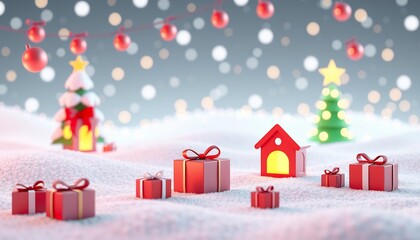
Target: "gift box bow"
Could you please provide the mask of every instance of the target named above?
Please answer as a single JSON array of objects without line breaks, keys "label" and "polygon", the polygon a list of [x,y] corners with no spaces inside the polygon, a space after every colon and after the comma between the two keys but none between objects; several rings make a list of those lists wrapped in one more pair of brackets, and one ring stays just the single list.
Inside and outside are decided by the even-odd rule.
[{"label": "gift box bow", "polygon": [[[198,153],[195,151],[191,149],[185,149],[182,153],[182,154],[185,159],[192,160],[203,160],[207,159],[211,160],[215,159],[219,157],[221,153],[220,149],[217,146],[213,145],[206,149],[204,153]],[[216,149],[217,153],[210,155],[209,155],[211,151],[212,151]],[[191,152],[196,155],[194,156],[188,156],[188,152]]]},{"label": "gift box bow", "polygon": [[73,185],[69,185],[64,182],[65,181],[59,180],[54,181],[53,186],[54,189],[58,191],[69,191],[78,190],[82,190],[86,189],[89,185],[90,183],[88,179],[84,178],[79,178],[81,179],[76,180],[74,184]]},{"label": "gift box bow", "polygon": [[380,155],[372,159],[365,153],[359,153],[357,156],[357,161],[360,163],[368,163],[374,165],[382,165],[386,163],[387,161],[387,157],[384,155]]},{"label": "gift box bow", "polygon": [[[190,149],[187,149],[183,150],[182,154],[185,159],[183,162],[183,192],[187,192],[186,189],[186,163],[187,161],[196,160],[216,160],[217,162],[218,175],[217,182],[217,191],[220,192],[221,190],[221,173],[220,160],[216,158],[220,157],[221,151],[216,145],[211,145],[203,152],[205,153],[199,153],[194,150]],[[187,152],[191,152],[195,155],[193,156],[189,156]],[[217,152],[213,154],[209,154],[214,150]]]},{"label": "gift box bow", "polygon": [[265,193],[272,192],[274,190],[274,186],[270,185],[272,186],[268,186],[265,190],[264,188],[260,186],[256,187],[256,191],[259,193]]},{"label": "gift box bow", "polygon": [[88,107],[78,112],[75,111],[69,108],[65,108],[66,118],[65,120],[70,120],[71,122],[71,129],[73,133],[75,133],[78,119],[82,119],[83,124],[86,124],[88,128],[88,130],[91,130],[91,124],[89,120],[92,117],[94,117],[94,111],[92,107]]},{"label": "gift box bow", "polygon": [[31,190],[36,191],[40,190],[44,188],[44,182],[42,181],[37,181],[31,186],[26,186],[20,183],[16,184],[16,189],[20,192],[27,192]]},{"label": "gift box bow", "polygon": [[324,173],[327,175],[334,175],[338,174],[340,169],[338,168],[340,167],[334,167],[332,171],[328,170],[329,169],[324,170]]},{"label": "gift box bow", "polygon": [[154,175],[150,174],[149,172],[145,173],[143,178],[148,180],[157,179],[162,179],[164,174],[163,175],[163,171],[159,171]]}]

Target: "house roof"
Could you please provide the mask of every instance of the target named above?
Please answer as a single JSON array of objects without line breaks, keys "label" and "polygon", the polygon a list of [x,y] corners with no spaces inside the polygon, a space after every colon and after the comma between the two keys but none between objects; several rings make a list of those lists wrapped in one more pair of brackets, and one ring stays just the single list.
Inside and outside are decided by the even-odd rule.
[{"label": "house roof", "polygon": [[294,149],[298,150],[301,148],[300,147],[287,133],[279,124],[275,124],[272,129],[266,133],[264,137],[259,140],[255,145],[255,149],[261,148],[275,133],[279,134],[282,139],[283,142],[288,142],[293,148]]}]

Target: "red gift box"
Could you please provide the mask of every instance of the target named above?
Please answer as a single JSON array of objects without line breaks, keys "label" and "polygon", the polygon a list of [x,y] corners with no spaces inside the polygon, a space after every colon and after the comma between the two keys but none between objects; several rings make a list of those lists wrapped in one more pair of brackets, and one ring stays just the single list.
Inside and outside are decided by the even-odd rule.
[{"label": "red gift box", "polygon": [[136,181],[136,194],[137,198],[150,199],[165,199],[171,197],[171,179],[162,178],[164,172],[160,171],[154,175],[152,175],[149,173],[145,174],[144,178],[138,179]]},{"label": "red gift box", "polygon": [[82,178],[77,180],[74,185],[68,185],[60,180],[53,182],[53,189],[47,191],[46,202],[46,212],[47,216],[55,219],[62,220],[74,220],[87,218],[95,216],[95,191],[91,189],[88,189],[89,183],[88,179]]},{"label": "red gift box", "polygon": [[324,174],[321,175],[321,186],[329,187],[333,187],[338,188],[344,187],[345,183],[345,175],[343,174],[339,174],[339,168],[337,167],[331,171],[327,169],[328,170],[324,170]]},{"label": "red gift box", "polygon": [[12,193],[12,215],[19,214],[30,214],[41,213],[45,212],[46,194],[46,190],[44,187],[44,181],[37,181],[31,186],[26,186],[22,184],[16,184],[16,189]]},{"label": "red gift box", "polygon": [[374,159],[370,159],[368,155],[364,153],[357,154],[357,159],[358,163],[350,164],[349,167],[350,184],[350,188],[354,189],[371,190],[388,191],[392,191],[398,189],[398,164],[387,164],[387,157],[383,155],[378,156]]},{"label": "red gift box", "polygon": [[116,145],[114,144],[116,143],[111,143],[107,144],[103,146],[103,152],[109,152],[116,151],[117,149]]},{"label": "red gift box", "polygon": [[274,188],[273,186],[270,186],[265,189],[262,187],[257,187],[255,192],[251,192],[251,205],[252,207],[261,208],[278,208],[280,203],[280,194],[278,191],[274,191],[273,192]]},{"label": "red gift box", "polygon": [[[184,150],[182,154],[185,159],[174,160],[174,191],[185,193],[198,193],[196,194],[204,193],[225,191],[230,189],[230,159],[218,158],[220,155],[220,149],[216,146],[212,145],[203,154],[199,154],[193,150],[190,149]],[[209,155],[209,154],[213,149],[217,150],[217,154]],[[189,151],[195,154],[197,156],[188,156],[187,154]]]}]

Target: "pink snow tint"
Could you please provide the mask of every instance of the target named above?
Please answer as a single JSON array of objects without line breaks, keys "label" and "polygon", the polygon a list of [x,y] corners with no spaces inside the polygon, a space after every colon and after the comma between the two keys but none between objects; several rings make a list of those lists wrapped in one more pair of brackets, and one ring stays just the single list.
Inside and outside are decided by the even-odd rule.
[{"label": "pink snow tint", "polygon": [[[210,112],[198,112],[176,117],[169,117],[140,128],[124,129],[104,129],[118,145],[118,152],[89,154],[67,151],[50,146],[50,137],[56,125],[52,119],[28,114],[16,109],[0,107],[0,239],[254,239],[418,239],[420,231],[420,149],[419,130],[397,121],[386,121],[376,117],[352,113],[353,123],[351,129],[359,139],[353,142],[325,145],[312,145],[308,155],[307,177],[278,179],[259,176],[259,152],[252,147],[275,123],[280,123],[300,145],[308,144],[306,132],[313,126],[310,120],[291,115],[275,118],[263,112],[249,114],[231,110],[222,110]],[[163,169],[165,176],[172,178],[173,159],[180,157],[183,149],[188,147],[201,151],[216,143],[222,150],[222,157],[231,158],[231,191],[199,195],[174,193],[172,198],[165,200],[139,200],[135,198],[135,179],[141,177],[145,171],[153,173]],[[30,184],[42,178],[49,188],[53,180],[60,179],[70,183],[80,177],[88,177],[97,194],[97,214],[95,218],[78,221],[62,222],[46,218],[44,214],[28,216],[11,216],[11,192],[15,183]],[[348,188],[348,164],[355,161],[356,154],[362,151],[371,155],[386,154],[391,162],[398,162],[400,169],[400,189],[394,192],[357,191]],[[274,185],[281,195],[280,209],[266,210],[250,208],[250,192],[258,186]],[[346,187],[341,189],[320,187],[320,176],[324,169],[338,166],[346,175]]]}]

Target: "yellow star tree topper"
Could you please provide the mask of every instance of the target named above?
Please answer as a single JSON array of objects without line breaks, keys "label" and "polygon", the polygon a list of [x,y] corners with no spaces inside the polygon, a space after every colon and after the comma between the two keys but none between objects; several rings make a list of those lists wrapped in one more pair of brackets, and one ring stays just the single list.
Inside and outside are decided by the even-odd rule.
[{"label": "yellow star tree topper", "polygon": [[88,61],[84,61],[80,55],[78,56],[77,56],[76,60],[72,61],[69,62],[69,64],[73,67],[73,71],[85,71],[86,66],[90,63]]},{"label": "yellow star tree topper", "polygon": [[341,76],[347,71],[343,68],[338,68],[336,65],[335,61],[332,59],[331,58],[327,67],[319,69],[320,75],[321,73],[324,77],[324,80],[323,85],[326,86],[331,83],[333,83],[340,87],[341,83]]}]

